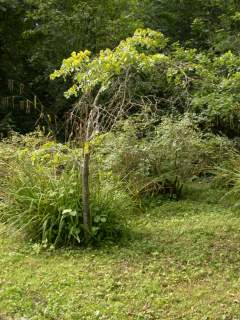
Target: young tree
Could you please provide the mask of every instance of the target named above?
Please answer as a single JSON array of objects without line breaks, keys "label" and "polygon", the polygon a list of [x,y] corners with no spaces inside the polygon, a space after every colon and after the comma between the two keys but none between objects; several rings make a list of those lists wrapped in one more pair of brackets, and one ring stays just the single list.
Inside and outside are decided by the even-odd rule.
[{"label": "young tree", "polygon": [[88,239],[91,235],[91,223],[89,181],[89,168],[91,147],[91,143],[96,134],[105,130],[110,130],[119,119],[128,116],[130,110],[142,107],[139,97],[142,93],[138,91],[142,79],[151,78],[157,65],[166,62],[167,58],[164,54],[159,52],[166,47],[167,41],[163,34],[149,29],[138,29],[133,36],[124,40],[113,50],[108,49],[100,51],[98,55],[92,57],[90,51],[86,50],[78,53],[74,52],[68,59],[63,60],[62,66],[51,75],[51,79],[62,77],[65,79],[71,76],[73,84],[65,93],[66,98],[73,96],[78,97],[78,102],[73,108],[70,115],[76,125],[80,136],[83,149],[82,183],[83,195],[83,223],[85,231],[85,238]]}]

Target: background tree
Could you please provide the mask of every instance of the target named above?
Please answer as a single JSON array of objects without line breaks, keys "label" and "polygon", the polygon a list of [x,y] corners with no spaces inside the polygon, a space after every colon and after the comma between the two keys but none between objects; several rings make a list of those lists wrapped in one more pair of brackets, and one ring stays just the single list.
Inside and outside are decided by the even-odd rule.
[{"label": "background tree", "polygon": [[[66,90],[67,84],[60,79],[54,82],[49,81],[48,75],[54,70],[59,67],[63,58],[69,56],[74,50],[78,52],[88,47],[94,56],[102,49],[113,48],[123,39],[133,33],[136,28],[145,26],[163,32],[169,39],[169,44],[179,41],[181,46],[185,48],[195,48],[201,52],[208,53],[213,56],[218,56],[230,50],[236,55],[238,55],[240,44],[239,36],[240,32],[240,10],[238,1],[230,0],[194,0],[169,1],[163,0],[130,0],[105,0],[100,2],[95,0],[86,1],[32,0],[1,0],[0,5],[0,129],[5,135],[11,128],[20,132],[32,131],[39,115],[34,112],[28,114],[17,107],[11,108],[5,104],[6,99],[1,99],[13,95],[8,85],[8,80],[14,80],[14,95],[19,94],[19,85],[23,84],[27,92],[27,96],[30,101],[36,96],[54,121],[54,127],[58,137],[64,138],[64,125],[65,115],[70,109],[75,100],[74,96],[67,101],[63,99],[61,92]],[[158,74],[162,81],[157,81],[154,74],[155,83],[147,84],[142,77],[136,89],[140,95],[152,95],[161,97],[161,102],[164,110],[168,109],[167,101],[174,100],[176,96],[170,97],[173,89],[168,90],[162,79],[161,73]],[[178,109],[185,110],[182,90],[178,102]],[[177,86],[175,91],[180,90]]]},{"label": "background tree", "polygon": [[[64,119],[65,112],[69,109],[71,104],[63,99],[60,93],[66,88],[62,81],[54,82],[49,82],[49,74],[60,65],[63,57],[69,56],[72,51],[78,51],[87,47],[95,54],[101,49],[108,47],[112,48],[123,38],[133,33],[134,30],[143,24],[135,16],[137,1],[125,1],[105,0],[100,4],[97,0],[85,1],[70,0],[72,1],[42,0],[13,1],[2,1],[0,11],[1,18],[0,29],[1,52],[0,73],[1,80],[0,97],[10,96],[7,83],[9,79],[22,83],[39,98],[49,114],[56,118],[61,130],[61,123]],[[18,121],[19,111],[11,116],[17,130],[33,129],[31,123],[21,126],[22,121]],[[10,113],[2,104],[3,116]]]},{"label": "background tree", "polygon": [[186,45],[204,50],[214,49],[212,50],[219,52],[224,52],[230,49],[238,51],[239,45],[239,12],[240,6],[238,1],[232,0],[227,1],[225,0],[180,0],[182,1],[175,0],[171,1],[163,0],[156,0],[151,1],[145,0],[144,4],[145,10],[144,9],[145,14],[143,18],[145,25],[162,32],[174,41],[180,41],[182,45]]}]

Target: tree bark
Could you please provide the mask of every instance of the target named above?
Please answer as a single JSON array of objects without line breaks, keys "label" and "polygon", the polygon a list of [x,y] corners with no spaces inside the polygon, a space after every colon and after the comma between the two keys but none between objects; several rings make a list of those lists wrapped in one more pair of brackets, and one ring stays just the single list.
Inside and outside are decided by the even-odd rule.
[{"label": "tree bark", "polygon": [[84,233],[85,241],[89,241],[89,240],[91,236],[91,221],[90,202],[90,198],[89,177],[89,171],[90,157],[90,153],[84,151],[83,159],[82,184],[82,189],[83,213],[83,221]]},{"label": "tree bark", "polygon": [[100,96],[101,91],[100,88],[94,100],[90,113],[88,115],[86,130],[84,142],[83,147],[83,160],[82,183],[82,187],[83,215],[83,219],[84,237],[86,242],[90,241],[91,236],[92,220],[90,206],[90,187],[89,178],[90,168],[89,170],[90,164],[90,142],[93,136],[94,130],[98,123],[98,119],[99,111],[97,107],[98,100]]}]

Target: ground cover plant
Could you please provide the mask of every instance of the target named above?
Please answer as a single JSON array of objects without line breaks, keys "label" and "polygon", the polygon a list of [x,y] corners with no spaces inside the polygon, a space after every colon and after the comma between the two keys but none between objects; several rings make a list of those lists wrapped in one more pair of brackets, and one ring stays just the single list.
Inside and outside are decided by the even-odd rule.
[{"label": "ground cover plant", "polygon": [[[221,194],[208,188],[207,184],[191,186],[191,191],[186,198],[178,201],[165,201],[144,213],[132,215],[129,220],[132,232],[131,237],[121,241],[117,244],[105,243],[98,249],[72,250],[46,250],[42,245],[28,244],[19,237],[8,236],[1,232],[0,242],[0,258],[1,274],[0,307],[2,319],[84,319],[88,320],[99,319],[197,319],[238,319],[240,310],[239,291],[239,276],[240,258],[239,254],[240,226],[238,215],[217,202]],[[1,225],[1,231],[6,227]]]}]

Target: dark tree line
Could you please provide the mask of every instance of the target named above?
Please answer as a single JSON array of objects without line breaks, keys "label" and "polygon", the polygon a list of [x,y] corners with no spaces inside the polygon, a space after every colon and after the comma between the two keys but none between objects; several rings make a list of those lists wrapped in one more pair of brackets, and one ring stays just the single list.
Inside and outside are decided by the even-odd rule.
[{"label": "dark tree line", "polygon": [[206,52],[210,55],[217,56],[230,50],[237,55],[240,48],[240,2],[236,0],[139,0],[105,0],[101,1],[95,0],[47,0],[0,0],[0,132],[4,135],[11,129],[21,132],[26,132],[33,129],[37,122],[61,132],[63,128],[64,115],[74,101],[66,101],[62,95],[67,85],[61,79],[55,82],[49,81],[49,75],[56,69],[60,67],[63,58],[68,57],[72,52],[87,49],[95,53],[108,47],[112,49],[123,39],[131,35],[138,27],[147,27],[160,31],[169,39],[169,43],[179,42],[184,48],[196,48],[201,52]]}]

